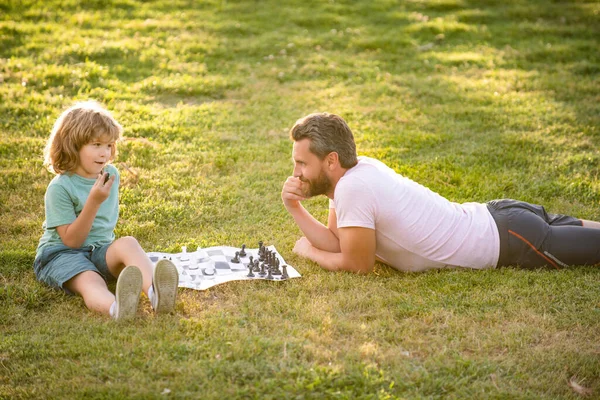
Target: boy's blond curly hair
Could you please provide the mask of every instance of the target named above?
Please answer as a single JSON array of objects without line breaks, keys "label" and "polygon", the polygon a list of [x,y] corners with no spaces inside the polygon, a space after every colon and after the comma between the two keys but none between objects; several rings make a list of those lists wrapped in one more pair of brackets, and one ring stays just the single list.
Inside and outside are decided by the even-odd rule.
[{"label": "boy's blond curly hair", "polygon": [[[51,134],[44,151],[44,165],[52,172],[58,174],[75,170],[79,163],[79,151],[84,145],[101,136],[106,136],[112,141],[118,141],[123,130],[122,126],[113,118],[111,114],[98,103],[94,101],[79,102],[63,112],[55,123]],[[116,146],[112,146],[111,161],[116,157]]]}]

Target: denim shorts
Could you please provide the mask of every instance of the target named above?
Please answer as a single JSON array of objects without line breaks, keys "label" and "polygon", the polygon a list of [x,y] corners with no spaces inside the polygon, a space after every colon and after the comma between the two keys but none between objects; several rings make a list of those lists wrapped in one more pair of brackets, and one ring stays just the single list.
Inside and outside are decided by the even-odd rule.
[{"label": "denim shorts", "polygon": [[62,285],[66,282],[82,272],[89,271],[94,271],[101,275],[106,282],[114,281],[115,279],[109,271],[106,261],[106,252],[111,244],[97,246],[91,245],[76,249],[63,245],[49,245],[43,248],[41,252],[34,262],[34,271],[38,280],[45,283],[54,288],[62,289],[69,293],[71,293]]}]

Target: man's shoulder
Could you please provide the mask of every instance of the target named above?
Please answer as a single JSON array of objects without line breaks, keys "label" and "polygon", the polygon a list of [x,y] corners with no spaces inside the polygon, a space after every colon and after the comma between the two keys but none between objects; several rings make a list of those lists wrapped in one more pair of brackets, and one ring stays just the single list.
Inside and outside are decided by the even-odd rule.
[{"label": "man's shoulder", "polygon": [[358,163],[353,167],[348,170],[341,180],[341,182],[345,182],[345,184],[353,184],[356,182],[363,184],[369,184],[380,177],[383,177],[389,175],[390,169],[385,164],[378,160],[371,158],[362,156],[358,158]]}]

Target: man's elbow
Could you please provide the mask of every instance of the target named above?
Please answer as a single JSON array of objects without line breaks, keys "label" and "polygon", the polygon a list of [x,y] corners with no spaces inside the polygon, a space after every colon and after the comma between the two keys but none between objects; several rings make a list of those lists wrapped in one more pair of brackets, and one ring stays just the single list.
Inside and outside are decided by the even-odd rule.
[{"label": "man's elbow", "polygon": [[358,263],[355,262],[351,263],[347,263],[345,264],[343,269],[347,271],[362,275],[372,272],[374,265],[374,263]]}]

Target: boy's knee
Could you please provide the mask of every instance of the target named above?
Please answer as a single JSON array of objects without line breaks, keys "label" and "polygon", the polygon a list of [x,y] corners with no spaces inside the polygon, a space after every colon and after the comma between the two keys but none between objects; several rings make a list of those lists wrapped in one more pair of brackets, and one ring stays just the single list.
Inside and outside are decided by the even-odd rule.
[{"label": "boy's knee", "polygon": [[142,248],[137,240],[137,239],[131,236],[127,236],[120,238],[114,243],[118,243],[121,246],[125,247],[129,249],[138,248]]}]

